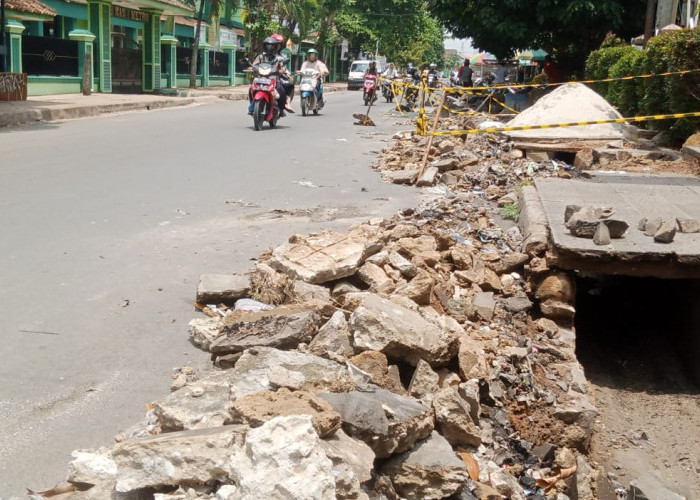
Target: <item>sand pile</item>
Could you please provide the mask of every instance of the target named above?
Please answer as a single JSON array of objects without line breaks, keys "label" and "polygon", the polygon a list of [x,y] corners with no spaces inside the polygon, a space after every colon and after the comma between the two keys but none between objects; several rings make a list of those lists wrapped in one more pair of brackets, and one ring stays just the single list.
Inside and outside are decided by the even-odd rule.
[{"label": "sand pile", "polygon": [[[583,84],[568,84],[560,87],[538,100],[536,104],[522,112],[507,124],[507,126],[520,126],[550,124],[567,122],[605,120],[622,117],[604,98]],[[510,132],[511,137],[533,139],[537,138],[550,139],[617,139],[622,138],[622,125],[617,123],[582,126],[527,130]]]}]

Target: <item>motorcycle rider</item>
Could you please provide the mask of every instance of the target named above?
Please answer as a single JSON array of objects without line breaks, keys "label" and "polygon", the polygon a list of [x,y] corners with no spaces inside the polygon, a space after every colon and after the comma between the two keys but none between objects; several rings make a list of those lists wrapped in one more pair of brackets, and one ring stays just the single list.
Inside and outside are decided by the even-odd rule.
[{"label": "motorcycle rider", "polygon": [[432,75],[433,79],[431,83],[431,87],[433,87],[437,84],[438,80],[438,75],[437,64],[433,62],[429,64],[429,69],[426,75],[426,81],[430,80],[429,79],[429,76]]},{"label": "motorcycle rider", "polygon": [[397,71],[393,62],[389,62],[388,66],[381,76],[385,78],[390,79],[398,78],[399,75]]},{"label": "motorcycle rider", "polygon": [[[272,37],[268,37],[263,42],[263,52],[256,57],[250,67],[263,63],[269,63],[274,67],[279,75],[283,74],[286,69],[284,58],[277,54],[277,47],[278,41]],[[276,90],[279,95],[277,102],[280,112],[280,116],[285,116],[285,110],[294,114],[294,110],[287,106],[287,97],[286,92],[279,76],[276,80]],[[249,95],[250,102],[248,110],[248,114],[252,114],[254,104],[252,99],[252,95]]]},{"label": "motorcycle rider", "polygon": [[[285,74],[280,75],[283,81],[283,84],[288,100],[289,105],[293,99],[294,91],[294,83],[293,78],[291,74],[287,68],[284,73]],[[289,59],[286,55],[281,52],[284,47],[284,43],[285,39],[281,34],[276,33],[269,36],[277,41],[277,55],[283,59],[285,65],[288,65]]]},{"label": "motorcycle rider", "polygon": [[[366,79],[368,75],[372,75],[377,76],[377,70],[376,61],[372,60],[371,62],[370,60],[369,66],[364,75]],[[372,93],[372,96],[375,101],[376,99],[376,87],[375,89]]]},{"label": "motorcycle rider", "polygon": [[307,69],[311,69],[319,73],[319,77],[317,81],[317,94],[319,98],[319,103],[324,104],[323,95],[323,88],[322,83],[324,78],[329,75],[329,71],[327,67],[318,57],[318,51],[311,47],[306,54],[306,59],[302,65],[299,72],[302,72]]}]

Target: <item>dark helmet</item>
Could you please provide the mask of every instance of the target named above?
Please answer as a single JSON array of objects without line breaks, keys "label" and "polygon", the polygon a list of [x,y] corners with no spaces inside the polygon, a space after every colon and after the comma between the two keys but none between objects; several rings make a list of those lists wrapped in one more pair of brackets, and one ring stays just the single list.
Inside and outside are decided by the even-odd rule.
[{"label": "dark helmet", "polygon": [[278,41],[271,37],[267,37],[263,42],[263,52],[267,55],[271,55],[275,54]]}]

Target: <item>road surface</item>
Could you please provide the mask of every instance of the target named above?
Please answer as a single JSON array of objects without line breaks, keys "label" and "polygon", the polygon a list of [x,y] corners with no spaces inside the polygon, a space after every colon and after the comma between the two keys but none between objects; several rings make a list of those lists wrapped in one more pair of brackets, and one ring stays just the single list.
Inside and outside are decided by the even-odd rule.
[{"label": "road surface", "polygon": [[0,499],[24,494],[26,487],[43,490],[65,479],[71,450],[111,444],[115,434],[143,418],[148,402],[168,394],[172,369],[183,365],[206,366],[209,357],[188,343],[187,322],[197,316],[192,303],[200,273],[244,272],[252,266],[251,259],[291,235],[328,228],[343,229],[358,221],[389,215],[418,203],[419,190],[380,183],[378,174],[369,167],[397,127],[395,118],[382,115],[390,106],[382,103],[372,109],[377,128],[352,126],[352,113],[361,111],[361,94],[344,92],[327,95],[328,105],[320,117],[291,115],[281,121],[278,129],[254,132],[243,102],[226,101],[184,109],[128,114],[0,130],[0,334],[0,416]]}]

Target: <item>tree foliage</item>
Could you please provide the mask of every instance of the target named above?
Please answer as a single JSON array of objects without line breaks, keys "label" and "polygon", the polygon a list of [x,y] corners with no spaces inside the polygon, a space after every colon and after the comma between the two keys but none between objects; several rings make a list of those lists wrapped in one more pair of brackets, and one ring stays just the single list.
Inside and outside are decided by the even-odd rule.
[{"label": "tree foliage", "polygon": [[272,0],[241,0],[244,11],[243,22],[252,52],[259,52],[263,38],[274,32],[279,32],[296,43],[314,37],[319,47],[328,47],[345,39],[349,41],[351,56],[361,51],[373,53],[378,46],[380,54],[400,64],[411,62],[418,64],[433,62],[441,63],[443,56],[443,31],[437,20],[429,15],[425,0],[287,0],[283,2]]},{"label": "tree foliage", "polygon": [[581,70],[588,52],[599,46],[608,31],[614,31],[626,39],[643,33],[647,0],[501,0],[497,2],[490,0],[428,0],[430,12],[439,19],[443,26],[458,37],[471,37],[474,46],[481,50],[490,52],[498,58],[510,58],[518,49],[541,48],[555,55],[566,68],[576,71]]},{"label": "tree foliage", "polygon": [[380,53],[399,64],[404,64],[410,61],[419,64],[434,62],[441,63],[443,56],[443,34],[438,22],[429,15],[424,0],[348,0],[347,5],[337,14],[336,25],[339,36],[348,39],[352,52],[374,52],[378,45]]}]

